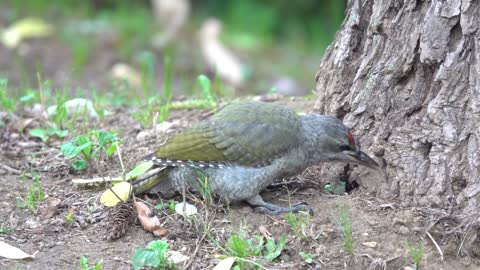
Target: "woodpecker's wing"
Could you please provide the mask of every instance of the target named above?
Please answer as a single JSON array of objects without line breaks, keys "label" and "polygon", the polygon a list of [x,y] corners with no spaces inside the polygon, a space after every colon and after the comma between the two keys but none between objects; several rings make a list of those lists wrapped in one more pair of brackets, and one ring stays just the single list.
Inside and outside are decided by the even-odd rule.
[{"label": "woodpecker's wing", "polygon": [[208,121],[203,122],[169,139],[166,144],[160,147],[156,153],[156,157],[173,160],[209,161],[220,162],[230,162],[248,166],[256,166],[269,163],[273,159],[300,144],[300,137],[302,126],[301,121],[294,111],[279,105],[268,103],[250,101],[242,103],[233,104],[226,107]]}]

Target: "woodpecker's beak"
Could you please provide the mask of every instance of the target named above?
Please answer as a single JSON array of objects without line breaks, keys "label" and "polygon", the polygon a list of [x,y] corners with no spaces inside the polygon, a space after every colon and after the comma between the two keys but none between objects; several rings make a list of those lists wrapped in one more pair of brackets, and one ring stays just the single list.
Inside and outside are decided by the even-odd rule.
[{"label": "woodpecker's beak", "polygon": [[351,160],[356,163],[370,168],[373,169],[378,170],[381,168],[380,167],[377,162],[365,153],[362,151],[358,150],[356,151],[350,151],[348,154]]}]

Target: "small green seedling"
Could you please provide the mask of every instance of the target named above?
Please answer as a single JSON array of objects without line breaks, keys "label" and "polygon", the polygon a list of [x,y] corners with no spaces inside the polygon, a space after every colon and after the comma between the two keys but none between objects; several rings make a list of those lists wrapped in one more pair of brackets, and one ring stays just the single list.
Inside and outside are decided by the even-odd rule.
[{"label": "small green seedling", "polygon": [[310,213],[300,212],[296,214],[289,212],[286,214],[286,218],[288,222],[296,237],[300,238],[300,239],[305,241],[309,240],[309,236],[307,235],[306,230],[310,225]]},{"label": "small green seedling", "polygon": [[313,262],[313,255],[311,253],[299,252],[299,254],[303,259],[305,263],[310,264]]},{"label": "small green seedling", "polygon": [[15,229],[14,228],[6,227],[6,223],[2,222],[0,224],[0,234],[11,234],[15,233]]},{"label": "small green seedling", "polygon": [[197,81],[200,86],[202,90],[202,96],[203,98],[206,102],[207,107],[211,108],[215,108],[216,107],[216,103],[213,95],[212,92],[210,79],[206,76],[202,74],[198,76]]},{"label": "small green seedling", "polygon": [[95,266],[90,267],[88,264],[88,259],[84,256],[83,255],[80,259],[80,266],[81,270],[99,270],[103,269],[103,263],[104,265],[103,259],[98,262]]},{"label": "small green seedling", "polygon": [[154,75],[154,59],[152,55],[147,54],[143,57],[142,74],[142,87],[144,95],[144,101],[138,100],[138,104],[142,104],[142,108],[131,115],[145,127],[151,127],[158,123],[164,122],[168,118],[172,96],[172,59],[167,55],[164,59],[164,64],[165,74],[164,79],[165,83],[164,88],[164,97],[160,100],[159,96],[151,95],[151,91],[153,91]]},{"label": "small green seedling", "polygon": [[338,209],[339,211],[339,219],[338,221],[342,231],[343,244],[344,248],[347,253],[353,254],[354,244],[353,236],[352,231],[352,224],[348,202],[344,202],[346,203],[343,205],[339,203]]},{"label": "small green seedling", "polygon": [[416,250],[408,240],[406,240],[407,244],[408,247],[411,254],[412,258],[414,262],[414,266],[416,270],[418,270],[422,261],[423,257],[423,252],[422,241],[419,241],[418,245],[418,249]]},{"label": "small green seedling", "polygon": [[227,249],[222,249],[228,254],[226,256],[235,257],[240,268],[242,266],[246,263],[251,263],[254,261],[249,261],[244,259],[251,257],[257,258],[256,263],[255,261],[254,266],[261,265],[262,261],[262,256],[264,260],[271,262],[280,256],[286,244],[286,237],[284,236],[277,242],[272,239],[268,239],[265,241],[263,236],[259,235],[253,235],[253,237],[247,237],[237,233],[233,233],[229,238],[227,242]]},{"label": "small green seedling", "polygon": [[53,136],[57,137],[57,138],[61,139],[67,136],[68,134],[68,130],[63,130],[59,128],[56,126],[51,126],[53,127],[45,128],[37,128],[29,130],[29,132],[30,136],[39,138],[43,141],[41,142],[46,142]]},{"label": "small green seedling", "polygon": [[[17,198],[17,205],[21,208],[30,210],[32,214],[37,214],[39,207],[45,196],[41,189],[40,180],[38,175],[35,171],[31,171],[32,180],[28,189],[24,188],[23,198]],[[25,171],[22,174],[22,181],[25,185],[27,177]]]},{"label": "small green seedling", "polygon": [[87,166],[87,163],[100,157],[101,153],[107,157],[111,157],[118,147],[123,141],[117,137],[117,134],[99,130],[94,130],[89,133],[89,135],[79,135],[75,137],[69,142],[61,146],[61,150],[66,160],[75,158],[75,161],[71,164],[74,169],[79,170],[85,170]]},{"label": "small green seedling", "polygon": [[281,253],[285,247],[286,243],[286,238],[284,235],[279,241],[277,244],[273,239],[268,239],[265,245],[265,249],[263,253],[267,261],[272,261],[279,257]]},{"label": "small green seedling", "polygon": [[36,102],[40,102],[40,92],[32,89],[28,89],[24,95],[19,98],[19,101],[25,106],[30,106],[34,104]]},{"label": "small green seedling", "polygon": [[263,237],[255,234],[254,239],[244,237],[239,234],[232,234],[229,238],[227,242],[227,246],[231,252],[233,256],[237,257],[244,258],[251,256],[259,256],[263,248],[264,242]]},{"label": "small green seedling", "polygon": [[166,241],[160,240],[156,240],[149,243],[146,248],[137,249],[133,257],[132,262],[134,270],[141,269],[174,269],[174,264],[167,258],[166,253],[170,245]]},{"label": "small green seedling", "polygon": [[8,87],[8,80],[5,78],[0,78],[0,109],[8,112],[13,113],[16,111],[16,107],[17,101],[13,98],[9,96],[7,91]]},{"label": "small green seedling", "polygon": [[211,189],[210,190],[209,180],[208,176],[202,171],[195,167],[194,168],[196,175],[196,181],[193,181],[192,185],[199,190],[200,195],[201,195],[203,200],[207,206],[212,205],[213,201],[213,195]]},{"label": "small green seedling", "polygon": [[176,204],[174,200],[170,200],[170,202],[168,204],[164,203],[157,204],[154,208],[159,210],[160,209],[168,208],[168,209],[170,213],[171,214],[175,213],[175,210]]},{"label": "small green seedling", "polygon": [[64,218],[66,218],[66,222],[71,223],[73,222],[73,218],[74,218],[73,212],[71,212]]}]

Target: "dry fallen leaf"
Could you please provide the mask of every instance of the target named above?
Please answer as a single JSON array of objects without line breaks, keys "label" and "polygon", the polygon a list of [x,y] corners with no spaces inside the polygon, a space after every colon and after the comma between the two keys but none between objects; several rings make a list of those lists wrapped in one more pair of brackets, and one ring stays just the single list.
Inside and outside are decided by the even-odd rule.
[{"label": "dry fallen leaf", "polygon": [[372,241],[370,242],[363,242],[362,245],[367,247],[374,248],[377,246],[377,242]]},{"label": "dry fallen leaf", "polygon": [[227,257],[218,263],[212,270],[230,270],[235,262],[235,258],[233,257]]},{"label": "dry fallen leaf", "polygon": [[42,217],[46,219],[53,217],[57,212],[58,207],[61,201],[59,198],[58,198],[51,197],[47,199],[47,207],[42,213]]},{"label": "dry fallen leaf", "polygon": [[46,37],[52,35],[54,31],[53,26],[49,24],[43,20],[38,18],[25,18],[17,21],[7,28],[3,30],[0,36],[0,40],[7,48],[12,49],[17,47],[23,40],[31,38],[42,37]]},{"label": "dry fallen leaf", "polygon": [[260,224],[259,229],[260,233],[262,234],[264,238],[269,239],[273,239],[273,235],[267,230],[265,226],[261,225]]},{"label": "dry fallen leaf", "polygon": [[123,181],[114,185],[114,186],[108,189],[101,195],[100,202],[104,205],[110,207],[117,205],[120,201],[120,200],[125,201],[127,201],[129,197],[132,190],[132,186],[130,183],[126,182]]},{"label": "dry fallen leaf", "polygon": [[170,259],[175,265],[177,265],[184,262],[189,260],[189,257],[185,255],[184,256],[181,252],[172,250],[168,250],[166,253],[166,257]]},{"label": "dry fallen leaf", "polygon": [[159,223],[158,217],[155,216],[151,217],[149,216],[153,213],[152,212],[144,203],[140,202],[134,202],[138,214],[138,218],[140,221],[145,230],[152,232],[155,236],[160,236],[164,235],[168,233],[168,230],[160,226],[160,221]]},{"label": "dry fallen leaf", "polygon": [[194,205],[187,203],[179,202],[181,203],[176,204],[175,207],[175,212],[181,215],[186,216],[190,216],[196,214],[198,210],[197,209]]},{"label": "dry fallen leaf", "polygon": [[20,119],[17,121],[11,122],[9,126],[15,131],[21,133],[23,132],[25,128],[29,126],[35,119],[31,118],[28,118],[24,119]]},{"label": "dry fallen leaf", "polygon": [[31,255],[28,254],[21,250],[2,241],[0,241],[0,257],[2,257],[10,259],[17,259],[34,258],[36,254],[38,251]]}]

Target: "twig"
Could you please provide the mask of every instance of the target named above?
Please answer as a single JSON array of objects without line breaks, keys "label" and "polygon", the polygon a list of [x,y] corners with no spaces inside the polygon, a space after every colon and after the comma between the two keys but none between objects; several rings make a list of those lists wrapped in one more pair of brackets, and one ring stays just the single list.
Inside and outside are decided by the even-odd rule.
[{"label": "twig", "polygon": [[467,230],[462,238],[462,240],[457,252],[457,256],[459,256],[462,249],[465,241],[467,237],[469,232],[470,232],[471,226],[470,227],[469,225]]},{"label": "twig", "polygon": [[440,255],[440,258],[442,262],[443,260],[443,253],[439,245],[438,244],[429,232],[426,232],[427,235],[433,243],[434,245],[437,249]]},{"label": "twig", "polygon": [[253,261],[246,259],[238,257],[235,257],[235,260],[239,260],[245,262],[250,263],[254,265],[259,268],[263,269],[264,270],[269,270],[269,269]]},{"label": "twig", "polygon": [[207,232],[205,231],[201,238],[196,242],[196,246],[194,251],[190,258],[190,259],[187,264],[182,268],[185,269],[189,269],[190,265],[194,262],[193,258],[194,259],[199,249],[200,245],[203,241],[207,234]]},{"label": "twig", "polygon": [[23,148],[28,148],[41,147],[43,144],[35,142],[18,142],[17,145]]},{"label": "twig", "polygon": [[182,181],[182,197],[183,207],[182,209],[183,213],[186,213],[186,192],[185,181]]},{"label": "twig", "polygon": [[21,174],[23,173],[19,170],[13,168],[9,166],[4,164],[0,164],[1,167],[5,170],[11,173],[17,174]]},{"label": "twig", "polygon": [[39,156],[48,155],[48,154],[56,152],[56,149],[50,149],[41,151],[35,152],[33,152],[32,155]]},{"label": "twig", "polygon": [[97,178],[87,179],[72,179],[72,182],[76,184],[89,184],[106,182],[121,181],[122,179],[122,177],[95,177]]},{"label": "twig", "polygon": [[115,141],[116,149],[118,151],[116,151],[118,155],[122,169],[122,175],[125,175],[125,169],[122,158],[120,151],[120,147],[117,142],[118,141]]}]

